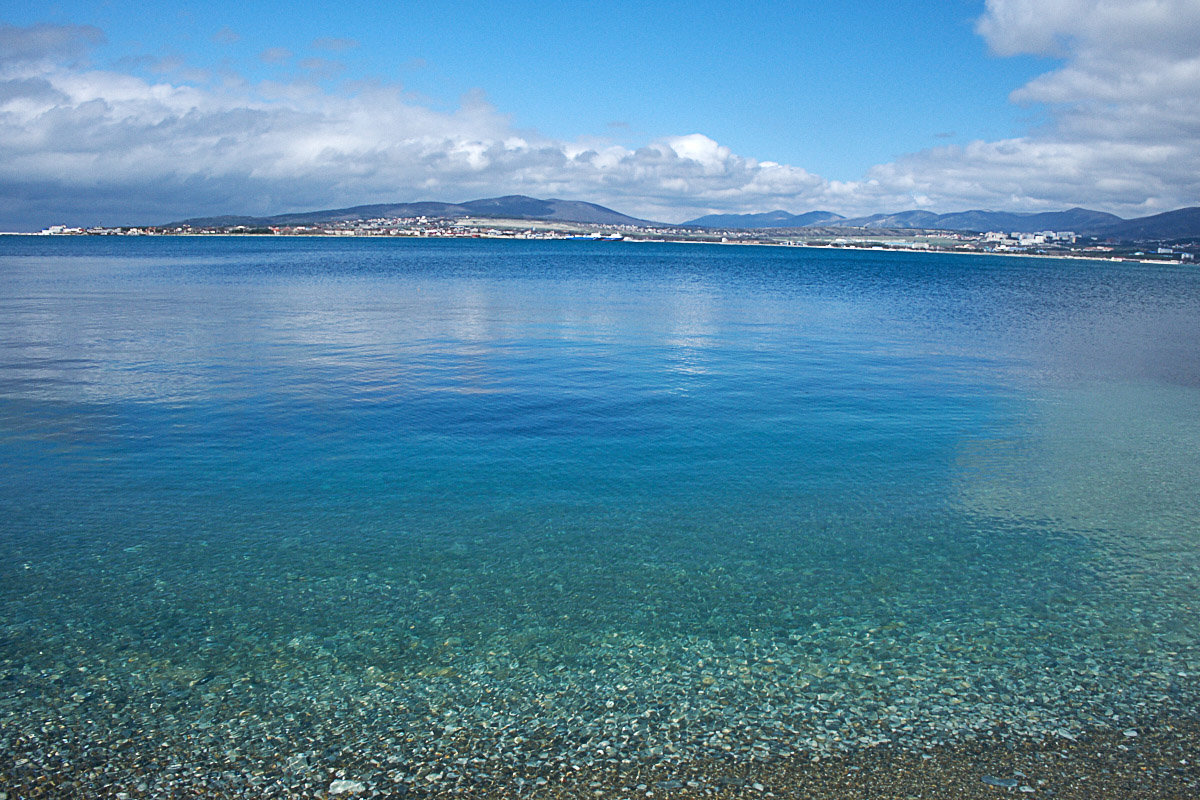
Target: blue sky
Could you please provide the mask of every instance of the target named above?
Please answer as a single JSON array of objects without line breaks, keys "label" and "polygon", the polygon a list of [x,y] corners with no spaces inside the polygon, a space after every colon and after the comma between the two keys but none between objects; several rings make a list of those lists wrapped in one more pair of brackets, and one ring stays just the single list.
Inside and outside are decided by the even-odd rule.
[{"label": "blue sky", "polygon": [[269,5],[221,2],[153,7],[127,2],[0,5],[0,90],[0,213],[0,227],[75,220],[87,211],[134,215],[140,221],[209,212],[260,213],[388,200],[459,200],[512,192],[593,200],[633,213],[674,222],[711,211],[828,210],[852,213],[919,207],[945,211],[974,207],[1038,210],[1083,205],[1133,216],[1199,202],[1197,177],[1174,174],[1197,160],[1200,0],[1017,0],[904,2],[817,3],[364,3]]},{"label": "blue sky", "polygon": [[830,178],[852,181],[872,165],[928,146],[1015,135],[1036,112],[1007,103],[1005,95],[1045,69],[1045,59],[993,57],[973,28],[984,7],[981,2],[908,2],[808,3],[474,3],[344,3],[290,5],[288,12],[229,2],[146,7],[143,3],[61,3],[8,16],[9,21],[25,25],[46,21],[93,25],[104,31],[109,43],[95,52],[98,59],[137,70],[132,58],[175,59],[209,70],[230,69],[253,80],[303,78],[308,58],[337,64],[329,82],[383,80],[399,83],[435,107],[453,108],[465,93],[480,90],[520,128],[530,127],[560,139],[602,135],[629,145],[681,132],[701,132],[737,151],[763,159],[797,164]]}]

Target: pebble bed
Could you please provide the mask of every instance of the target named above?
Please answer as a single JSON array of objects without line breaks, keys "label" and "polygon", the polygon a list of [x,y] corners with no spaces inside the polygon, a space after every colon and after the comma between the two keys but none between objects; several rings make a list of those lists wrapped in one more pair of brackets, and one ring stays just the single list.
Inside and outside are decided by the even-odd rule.
[{"label": "pebble bed", "polygon": [[[956,764],[972,746],[1060,749],[1108,737],[1127,748],[1161,727],[1152,719],[1189,720],[1200,705],[1200,650],[1189,566],[1165,564],[1151,578],[1110,555],[1087,561],[1075,582],[1054,575],[1055,558],[1035,567],[1008,557],[993,530],[986,560],[934,544],[852,576],[828,552],[810,562],[734,561],[722,566],[540,555],[490,548],[490,563],[469,545],[420,551],[390,562],[367,545],[352,558],[341,547],[318,555],[300,542],[228,546],[213,554],[208,543],[115,546],[82,561],[55,554],[10,565],[0,654],[0,775],[7,797],[211,797],[439,796],[556,797],[749,796],[829,783],[823,763],[875,774],[894,758]],[[1011,775],[983,772],[973,777],[986,792],[1016,791]]]}]

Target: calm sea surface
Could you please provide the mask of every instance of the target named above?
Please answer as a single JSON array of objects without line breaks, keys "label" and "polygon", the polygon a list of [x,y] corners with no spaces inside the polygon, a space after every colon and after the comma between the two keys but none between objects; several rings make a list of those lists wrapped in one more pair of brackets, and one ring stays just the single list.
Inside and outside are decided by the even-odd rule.
[{"label": "calm sea surface", "polygon": [[83,784],[152,792],[192,776],[232,793],[328,786],[331,773],[386,789],[506,782],[529,787],[579,766],[623,770],[698,759],[755,760],[826,754],[889,744],[918,749],[980,735],[1072,737],[1194,707],[1200,691],[1200,270],[1193,267],[804,249],[572,242],[3,237],[0,249],[0,773],[11,777],[49,757]]}]

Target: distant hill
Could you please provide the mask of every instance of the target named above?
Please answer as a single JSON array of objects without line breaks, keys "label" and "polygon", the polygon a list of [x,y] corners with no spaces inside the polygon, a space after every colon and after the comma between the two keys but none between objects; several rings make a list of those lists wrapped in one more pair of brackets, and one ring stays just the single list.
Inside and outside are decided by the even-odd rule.
[{"label": "distant hill", "polygon": [[1074,207],[1068,211],[1032,213],[998,212],[977,210],[940,214],[924,211],[910,211],[887,215],[881,214],[845,220],[842,224],[847,226],[873,228],[916,228],[980,232],[993,231],[1016,232],[1035,232],[1047,230],[1074,231],[1078,233],[1093,234],[1105,231],[1124,221],[1115,215]]},{"label": "distant hill", "polygon": [[941,225],[942,215],[922,210],[910,210],[891,214],[876,214],[868,216],[855,218],[846,218],[839,223],[840,226],[861,228],[914,229],[946,229]]},{"label": "distant hill", "polygon": [[476,217],[603,224],[652,226],[656,223],[631,217],[593,203],[555,199],[542,200],[520,195],[475,200],[457,204],[426,201],[422,202],[366,205],[348,208],[276,215],[267,217],[229,216],[194,218],[171,223],[166,227],[188,225],[195,227],[228,227],[242,225],[249,227],[263,227],[287,225],[316,225],[336,222],[384,218],[424,216],[446,218]]},{"label": "distant hill", "polygon": [[469,216],[475,216],[538,220],[565,221],[598,224],[654,225],[658,223],[631,217],[594,203],[556,199],[542,200],[520,195],[471,201],[460,205],[470,211]]},{"label": "distant hill", "polygon": [[1127,220],[1112,214],[1081,208],[1073,208],[1065,211],[1032,213],[1001,212],[977,210],[941,214],[920,210],[846,218],[827,212],[815,211],[797,215],[784,211],[736,215],[708,215],[682,224],[688,226],[739,229],[821,227],[884,229],[913,229],[976,232],[998,231],[1007,232],[1072,231],[1079,234],[1111,237],[1121,239],[1148,239],[1167,240],[1200,236],[1200,208],[1187,208],[1136,219]]},{"label": "distant hill", "polygon": [[1168,239],[1200,238],[1200,207],[1190,207],[1136,219],[1122,221],[1108,234],[1125,239]]},{"label": "distant hill", "polygon": [[845,218],[835,213],[824,211],[813,211],[798,215],[781,210],[754,214],[711,214],[681,224],[685,227],[706,227],[728,229],[793,228],[821,225],[840,224]]}]

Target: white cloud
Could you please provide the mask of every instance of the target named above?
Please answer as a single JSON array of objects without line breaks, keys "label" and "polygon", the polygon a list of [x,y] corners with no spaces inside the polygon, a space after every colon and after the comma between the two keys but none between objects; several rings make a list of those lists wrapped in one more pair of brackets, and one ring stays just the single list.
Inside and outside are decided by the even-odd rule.
[{"label": "white cloud", "polygon": [[1193,55],[1196,48],[1195,34],[1200,21],[1200,5],[1193,0],[987,0],[985,15],[978,21],[977,30],[999,55],[1029,54],[1070,56],[1099,47],[1113,53],[1126,52],[1146,53],[1156,51],[1177,57]]},{"label": "white cloud", "polygon": [[479,92],[465,95],[456,111],[443,112],[418,104],[390,85],[357,86],[354,92],[331,91],[309,83],[227,83],[202,86],[151,80],[120,72],[40,65],[7,70],[0,85],[0,185],[9,195],[9,208],[33,194],[72,213],[83,213],[80,204],[123,197],[122,205],[103,215],[154,221],[215,212],[264,213],[344,204],[421,199],[469,199],[490,194],[522,193],[598,200],[634,214],[681,219],[714,207],[756,202],[790,205],[825,185],[804,170],[742,157],[701,134],[668,137],[635,150],[607,143],[563,142],[518,129]]},{"label": "white cloud", "polygon": [[[712,211],[831,210],[852,214],[920,207],[943,211],[971,208],[1038,210],[1083,205],[1133,216],[1196,203],[1200,195],[1200,62],[1193,43],[1200,40],[1200,4],[1194,0],[991,0],[977,28],[997,54],[1054,53],[1061,65],[1013,92],[1014,102],[1045,104],[1051,123],[1023,138],[930,149],[872,168],[860,181],[828,181],[801,168],[740,155],[701,133],[670,136],[631,149],[600,138],[563,141],[518,128],[479,93],[469,94],[452,112],[429,108],[390,84],[360,84],[331,89],[311,81],[249,83],[235,75],[208,76],[180,65],[152,80],[115,68],[97,69],[81,64],[88,45],[103,40],[97,29],[71,26],[0,27],[0,227],[37,226],[60,221],[159,221],[211,213],[268,213],[363,203],[425,199],[455,200],[514,193],[593,200],[638,216],[676,221]],[[311,59],[306,65],[327,79],[339,65]],[[343,49],[347,42],[322,43],[324,49]]]},{"label": "white cloud", "polygon": [[965,147],[932,149],[872,169],[868,175],[878,186],[927,193],[937,205],[1040,210],[1080,204],[1128,215],[1148,214],[1200,202],[1200,52],[1200,3],[1195,0],[990,0],[976,28],[998,55],[1028,54],[1057,56],[1063,64],[1012,92],[1012,102],[1046,105],[1051,123],[1028,136],[995,142],[976,141]]},{"label": "white cloud", "polygon": [[1140,109],[1154,108],[1157,104],[1184,105],[1194,114],[1200,102],[1200,2],[1191,0],[990,0],[977,28],[997,54],[1012,55],[1022,53],[1063,55],[1065,66],[1041,76],[1013,93],[1013,100],[1024,103],[1046,103],[1077,107],[1095,103],[1110,104],[1110,112],[1125,111],[1125,104]]}]

